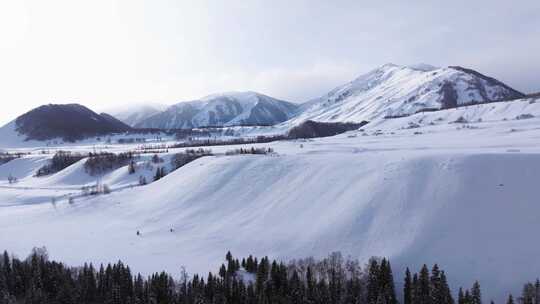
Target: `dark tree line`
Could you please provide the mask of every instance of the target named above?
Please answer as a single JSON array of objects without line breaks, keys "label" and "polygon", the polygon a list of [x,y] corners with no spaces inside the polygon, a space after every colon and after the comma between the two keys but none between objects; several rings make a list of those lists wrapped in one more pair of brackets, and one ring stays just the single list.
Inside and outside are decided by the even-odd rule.
[{"label": "dark tree line", "polygon": [[88,158],[84,164],[84,168],[87,173],[91,175],[99,175],[127,165],[131,163],[134,159],[138,158],[138,154],[131,152],[125,152],[116,154],[107,152],[102,152],[100,153],[89,153]]},{"label": "dark tree line", "polygon": [[[387,259],[371,259],[364,271],[356,260],[345,259],[337,252],[322,260],[307,259],[293,260],[287,264],[265,257],[258,259],[252,256],[240,260],[227,253],[225,262],[215,274],[210,272],[206,277],[197,275],[189,276],[184,270],[179,280],[164,272],[155,273],[147,277],[132,273],[130,267],[120,262],[94,267],[91,263],[75,268],[48,259],[46,251],[37,249],[26,260],[10,257],[6,251],[0,258],[0,304],[33,303],[68,304],[72,303],[93,304],[103,303],[120,304],[155,304],[165,303],[194,304],[205,303],[264,304],[268,303],[345,304],[351,303],[380,304],[398,304],[391,265]],[[435,264],[431,271],[424,265],[418,274],[411,275],[410,270],[406,271],[403,303],[454,303],[443,272]],[[519,300],[522,304],[539,304],[540,282],[534,284],[527,283]],[[480,285],[476,282],[471,290],[461,291],[457,303],[481,303]],[[511,295],[508,303],[514,303]]]},{"label": "dark tree line", "polygon": [[404,282],[404,304],[453,304],[454,302],[447,280],[445,272],[439,269],[438,265],[436,263],[429,272],[427,265],[423,265],[420,271],[411,276],[411,272],[407,267]]},{"label": "dark tree line", "polygon": [[0,165],[4,164],[12,160],[22,157],[25,154],[23,153],[14,153],[4,152],[0,152]]},{"label": "dark tree line", "polygon": [[197,149],[187,149],[183,152],[177,153],[172,156],[170,161],[171,163],[171,167],[175,170],[199,158],[204,156],[208,156],[212,155],[212,151],[209,149],[204,149],[201,148]]},{"label": "dark tree line", "polygon": [[287,138],[289,139],[310,138],[325,137],[332,136],[353,130],[356,130],[368,123],[367,121],[363,121],[359,123],[325,122],[320,122],[309,120],[307,120],[298,125],[293,127],[288,131]]},{"label": "dark tree line", "polygon": [[226,151],[225,155],[229,155],[248,154],[260,154],[264,155],[265,154],[269,154],[274,152],[273,148],[256,147],[253,147],[249,148],[242,148],[230,150]]},{"label": "dark tree line", "polygon": [[216,138],[202,139],[193,139],[185,142],[177,143],[171,145],[165,146],[170,149],[175,148],[201,147],[210,146],[240,145],[262,143],[267,143],[280,140],[285,140],[289,138],[284,135],[272,135],[270,136],[261,136],[245,138],[220,139]]}]

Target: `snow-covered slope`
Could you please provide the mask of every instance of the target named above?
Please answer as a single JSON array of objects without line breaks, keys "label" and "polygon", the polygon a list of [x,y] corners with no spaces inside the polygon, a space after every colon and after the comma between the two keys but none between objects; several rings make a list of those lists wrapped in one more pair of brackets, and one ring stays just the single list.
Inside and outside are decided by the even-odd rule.
[{"label": "snow-covered slope", "polygon": [[535,98],[527,98],[516,100],[483,104],[472,105],[438,111],[417,113],[409,116],[388,119],[382,118],[378,118],[373,120],[362,129],[368,130],[393,131],[419,128],[424,127],[423,131],[450,124],[457,127],[481,128],[488,124],[493,125],[501,122],[510,121],[522,121],[529,120],[532,125],[536,124],[540,125],[538,121],[540,117],[540,97]]},{"label": "snow-covered slope", "polygon": [[359,77],[351,82],[336,88],[324,96],[308,102],[302,105],[303,113],[292,120],[293,124],[309,119],[319,121],[354,121],[371,120],[378,117],[409,115],[421,110],[432,109],[451,108],[466,104],[520,98],[524,95],[496,80],[469,69],[458,67],[437,68],[424,64],[412,66],[400,66],[392,64],[388,64]]},{"label": "snow-covered slope", "polygon": [[[33,165],[37,169],[43,162],[42,156],[35,155],[0,166],[0,171],[9,169],[22,175],[19,184],[11,186],[4,182],[0,187],[0,244],[22,257],[34,246],[47,245],[52,256],[74,265],[87,261],[106,262],[122,259],[137,271],[149,272],[164,269],[176,274],[182,264],[191,272],[205,272],[218,266],[225,251],[230,250],[237,255],[255,254],[287,259],[313,255],[321,257],[336,249],[364,260],[373,255],[390,257],[399,283],[405,265],[417,269],[424,263],[438,263],[446,270],[454,292],[460,286],[470,286],[475,279],[481,280],[485,299],[495,298],[499,303],[510,290],[516,294],[521,283],[538,277],[540,247],[533,241],[540,227],[537,182],[540,178],[540,117],[472,122],[472,128],[459,128],[454,124],[425,125],[414,129],[400,129],[399,125],[378,136],[371,131],[354,131],[333,137],[300,142],[292,141],[269,143],[280,155],[276,156],[226,156],[204,157],[147,186],[130,188],[97,197],[79,198],[70,206],[64,198],[52,206],[51,197],[73,192],[77,185],[93,181],[82,173],[80,162],[52,176],[41,179],[27,175]],[[113,188],[129,183],[130,176],[124,167],[102,177]],[[523,109],[533,113],[535,104],[523,105]],[[222,152],[232,147],[213,147],[214,152]],[[449,113],[462,109],[452,109],[437,113]],[[495,103],[497,108],[511,103]],[[405,118],[384,121],[397,122]]]},{"label": "snow-covered slope", "polygon": [[119,108],[113,108],[106,111],[105,112],[109,113],[118,119],[127,124],[133,127],[148,118],[165,110],[167,106],[162,104],[154,103],[141,103],[126,105]]},{"label": "snow-covered slope", "polygon": [[166,111],[152,116],[137,124],[137,127],[170,129],[173,128],[187,128],[209,126],[253,125],[270,125],[282,122],[293,116],[297,109],[297,105],[254,92],[232,92],[227,93],[211,95],[198,100],[186,102],[181,102],[168,108]]}]

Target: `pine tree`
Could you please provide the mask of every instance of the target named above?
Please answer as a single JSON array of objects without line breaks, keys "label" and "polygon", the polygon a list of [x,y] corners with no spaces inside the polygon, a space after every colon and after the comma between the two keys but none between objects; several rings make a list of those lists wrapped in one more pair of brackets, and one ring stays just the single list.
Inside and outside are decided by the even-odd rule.
[{"label": "pine tree", "polygon": [[404,285],[403,289],[404,299],[403,304],[412,304],[412,280],[410,271],[408,267],[407,266],[405,274]]},{"label": "pine tree", "polygon": [[391,266],[389,260],[383,259],[379,270],[380,274],[379,282],[380,286],[379,293],[379,299],[383,298],[382,299],[382,303],[389,304],[396,304],[397,300],[395,294],[395,290],[392,271]]},{"label": "pine tree", "polygon": [[267,279],[268,278],[270,265],[267,257],[264,257],[259,264],[256,275],[256,291],[259,296],[262,296],[264,293],[264,285]]},{"label": "pine tree", "polygon": [[294,269],[292,276],[290,280],[290,290],[289,301],[287,302],[294,304],[299,304],[304,303],[304,286],[302,282],[301,282],[297,272]]},{"label": "pine tree", "polygon": [[472,300],[471,304],[482,304],[481,294],[480,285],[478,282],[479,281],[475,281],[471,290],[471,300]]},{"label": "pine tree", "polygon": [[419,277],[419,294],[418,303],[421,304],[432,304],[431,300],[430,291],[430,283],[429,272],[426,264],[425,266],[425,263],[421,269]]},{"label": "pine tree", "polygon": [[452,296],[452,293],[448,284],[446,276],[444,271],[442,271],[441,274],[441,291],[442,295],[441,302],[443,304],[454,304],[454,300]]},{"label": "pine tree", "polygon": [[469,290],[466,290],[465,292],[464,299],[464,303],[468,304],[472,304],[473,300]]},{"label": "pine tree", "polygon": [[431,303],[439,303],[443,304],[444,303],[443,298],[443,293],[440,274],[441,275],[439,268],[437,264],[435,264],[432,269],[431,273],[430,282],[430,298]]},{"label": "pine tree", "polygon": [[6,304],[8,301],[9,297],[9,293],[7,285],[7,282],[8,278],[6,277],[3,265],[0,262],[0,304]]},{"label": "pine tree", "polygon": [[523,286],[522,297],[519,299],[521,304],[536,304],[538,301],[538,290],[539,286],[538,285],[538,280],[535,284],[529,283],[528,283]]},{"label": "pine tree", "polygon": [[380,276],[380,270],[379,265],[376,259],[371,259],[368,270],[367,287],[367,304],[377,304],[377,300],[379,295],[379,290],[380,284],[379,280]]},{"label": "pine tree", "polygon": [[4,251],[0,264],[2,268],[2,272],[0,275],[3,273],[3,274],[5,278],[5,289],[7,294],[13,294],[14,292],[12,274],[12,268],[10,259],[8,254],[7,251]]},{"label": "pine tree", "polygon": [[540,279],[536,279],[536,282],[534,284],[534,304],[540,304]]},{"label": "pine tree", "polygon": [[458,294],[458,304],[465,304],[465,298],[464,293],[462,288],[460,286]]},{"label": "pine tree", "polygon": [[420,299],[420,288],[419,284],[418,275],[416,272],[413,276],[412,282],[411,299],[411,303],[415,304],[419,303]]},{"label": "pine tree", "polygon": [[308,303],[315,303],[316,299],[316,281],[312,271],[312,269],[309,265],[307,268],[306,275],[306,299]]},{"label": "pine tree", "polygon": [[507,304],[514,304],[514,302],[512,294],[510,294],[506,303]]}]

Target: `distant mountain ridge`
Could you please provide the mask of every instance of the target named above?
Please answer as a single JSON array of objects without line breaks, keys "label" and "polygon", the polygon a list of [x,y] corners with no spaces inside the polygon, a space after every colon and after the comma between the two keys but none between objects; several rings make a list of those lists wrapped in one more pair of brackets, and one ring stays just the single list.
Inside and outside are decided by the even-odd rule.
[{"label": "distant mountain ridge", "polygon": [[124,123],[133,127],[148,118],[165,110],[167,107],[166,105],[151,102],[147,103],[138,103],[125,105],[121,107],[112,108],[105,111],[112,115],[116,118]]},{"label": "distant mountain ridge", "polygon": [[280,100],[255,92],[231,92],[227,93],[215,94],[193,101],[181,102],[169,107],[165,111],[151,116],[141,122],[134,125],[139,128],[158,128],[162,129],[191,128],[213,126],[256,125],[271,125],[283,122],[294,116],[298,109],[298,105],[286,101]]},{"label": "distant mountain ridge", "polygon": [[26,136],[26,140],[47,140],[57,138],[61,138],[66,141],[75,141],[86,137],[118,132],[123,132],[131,130],[131,127],[127,125],[107,113],[98,114],[87,108],[79,104],[47,104],[34,109],[18,117],[15,121],[15,130],[20,134]]},{"label": "distant mountain ridge", "polygon": [[309,120],[316,122],[350,122],[359,123],[376,119],[405,116],[424,111],[453,108],[466,105],[524,98],[526,95],[493,78],[467,68],[456,66],[441,68],[426,64],[403,66],[392,64],[386,64],[334,89],[320,97],[301,104],[297,104],[274,98],[255,92],[230,92],[210,95],[200,99],[178,103],[166,108],[162,105],[148,104],[136,104],[124,107],[114,112],[114,116],[105,113],[99,114],[79,104],[45,105],[23,114],[10,124],[9,128],[3,128],[4,134],[21,134],[28,140],[47,140],[55,138],[61,138],[66,141],[73,141],[96,135],[128,131],[134,128],[181,129],[204,127],[243,126],[263,126],[280,124],[285,130]]},{"label": "distant mountain ridge", "polygon": [[308,120],[331,122],[339,121],[344,122],[348,121],[359,122],[379,117],[411,115],[419,111],[452,108],[462,105],[523,98],[525,95],[497,80],[470,69],[456,66],[444,68],[439,68],[424,64],[416,66],[400,66],[393,64],[386,64],[345,84],[334,89],[325,95],[310,101],[302,105],[302,113],[293,119],[293,124]]}]

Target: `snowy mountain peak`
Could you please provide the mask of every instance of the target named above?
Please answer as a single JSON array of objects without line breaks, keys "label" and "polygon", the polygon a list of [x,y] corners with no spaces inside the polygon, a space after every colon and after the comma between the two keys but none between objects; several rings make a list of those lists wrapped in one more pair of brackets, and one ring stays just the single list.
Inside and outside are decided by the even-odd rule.
[{"label": "snowy mountain peak", "polygon": [[285,121],[290,118],[296,113],[298,106],[295,104],[273,98],[265,95],[250,91],[244,92],[228,92],[209,95],[200,99],[175,104],[164,111],[148,118],[136,125],[137,127],[171,129],[174,128],[187,128],[213,126],[254,125],[271,125]]},{"label": "snowy mountain peak", "polygon": [[452,108],[462,105],[488,102],[511,99],[521,98],[525,95],[497,80],[470,69],[458,67],[437,68],[433,66],[424,64],[409,66],[401,66],[393,64],[386,64],[380,67],[360,76],[347,84],[337,87],[325,95],[303,105],[304,112],[296,117],[293,122],[298,122],[306,120],[327,121],[352,121],[359,122],[380,117],[409,115],[424,110],[430,110],[446,108]]}]

